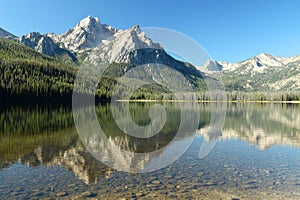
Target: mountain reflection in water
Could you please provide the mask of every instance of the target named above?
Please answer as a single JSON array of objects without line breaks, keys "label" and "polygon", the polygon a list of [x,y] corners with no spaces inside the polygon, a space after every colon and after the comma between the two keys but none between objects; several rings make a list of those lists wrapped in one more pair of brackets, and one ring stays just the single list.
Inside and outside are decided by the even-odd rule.
[{"label": "mountain reflection in water", "polygon": [[[47,105],[15,106],[1,105],[0,110],[0,169],[9,168],[11,164],[21,163],[34,168],[41,165],[50,166],[61,166],[66,169],[73,172],[79,180],[83,180],[87,184],[96,183],[99,178],[108,178],[114,170],[106,166],[93,157],[86,149],[79,138],[73,123],[72,110],[70,106],[60,105]],[[300,118],[299,105],[293,104],[228,104],[227,114],[221,140],[244,140],[260,149],[266,149],[276,145],[290,146],[300,148]],[[110,145],[114,146],[116,152],[123,149],[132,152],[131,157],[114,157],[115,153],[107,152],[108,159],[112,162],[116,161],[138,166],[138,168],[142,168],[151,162],[151,158],[146,156],[142,157],[135,157],[134,152],[149,152],[161,149],[171,142],[176,134],[180,121],[180,111],[170,103],[167,113],[168,119],[164,127],[160,133],[150,138],[136,138],[123,133],[118,127],[114,121],[109,104],[100,104],[96,106],[96,112],[100,123],[106,135],[109,139]],[[134,103],[129,105],[132,118],[136,123],[142,126],[147,124],[151,121],[147,113],[152,103]],[[199,104],[199,128],[196,134],[208,138],[206,134],[208,129],[211,115],[211,104]],[[188,134],[175,141],[180,145],[181,142],[189,141],[193,139],[192,135]],[[164,153],[167,149],[163,151],[159,151],[157,156]]]},{"label": "mountain reflection in water", "polygon": [[[250,144],[255,146],[259,149],[266,149],[276,145],[293,146],[299,148],[300,146],[300,115],[299,104],[253,104],[229,104],[225,122],[222,134],[221,140],[226,140],[235,139],[247,141]],[[208,126],[204,126],[198,130],[197,133],[204,136],[204,138],[208,138],[206,134]]]}]

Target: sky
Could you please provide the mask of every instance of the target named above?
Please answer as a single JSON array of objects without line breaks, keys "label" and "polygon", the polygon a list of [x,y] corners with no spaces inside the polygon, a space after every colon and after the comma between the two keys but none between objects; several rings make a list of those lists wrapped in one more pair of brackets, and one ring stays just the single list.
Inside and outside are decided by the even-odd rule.
[{"label": "sky", "polygon": [[233,62],[238,62],[254,56],[260,53],[267,52],[273,55],[283,57],[292,56],[300,54],[300,1],[296,0],[286,0],[282,1],[272,0],[184,0],[180,1],[172,0],[88,0],[84,1],[74,0],[38,0],[26,0],[22,1],[10,0],[0,0],[0,27],[18,36],[34,31],[43,33],[52,32],[60,34],[73,27],[83,18],[89,15],[100,18],[101,23],[108,24],[118,29],[125,29],[137,24],[143,27],[160,27],[172,29],[187,35],[195,40],[206,50],[213,60]]}]

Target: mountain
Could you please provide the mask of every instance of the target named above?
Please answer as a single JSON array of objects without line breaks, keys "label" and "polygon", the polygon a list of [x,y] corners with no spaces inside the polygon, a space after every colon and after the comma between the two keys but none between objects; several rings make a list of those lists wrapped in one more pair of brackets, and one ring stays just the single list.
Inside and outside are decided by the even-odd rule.
[{"label": "mountain", "polygon": [[17,41],[41,53],[50,56],[55,57],[66,63],[76,62],[77,60],[76,55],[67,50],[60,47],[55,43],[54,43],[52,39],[46,35],[43,35],[37,32],[33,32],[21,37],[17,39]]},{"label": "mountain", "polygon": [[126,30],[120,30],[116,32],[113,38],[108,41],[106,40],[102,42],[103,44],[93,49],[84,60],[84,63],[87,63],[91,65],[96,65],[101,62],[114,63],[129,63],[132,65],[141,65],[145,64],[152,63],[162,64],[170,67],[180,72],[184,75],[191,79],[193,75],[195,81],[198,77],[202,79],[201,74],[195,67],[187,63],[184,63],[175,59],[166,53],[161,45],[157,43],[155,43],[142,32],[139,26],[136,25]]},{"label": "mountain", "polygon": [[140,30],[139,26],[136,25],[126,30],[122,30],[118,31],[110,41],[104,40],[101,45],[96,48],[87,59],[90,61],[97,62],[105,61],[109,63],[117,62],[118,63],[128,63],[132,61],[129,54],[137,49],[163,49],[158,43],[153,43],[151,39],[147,38],[144,33]]},{"label": "mountain", "polygon": [[3,29],[0,27],[0,38],[11,39],[13,39],[11,40],[18,38],[16,36]]},{"label": "mountain", "polygon": [[[99,19],[100,18],[88,16],[80,21],[73,29],[71,29],[60,35],[51,33],[45,34],[49,37],[57,44],[61,47],[73,52],[76,52],[81,63],[96,65],[99,63],[104,61],[108,63],[127,63],[128,65],[118,65],[119,68],[117,74],[123,75],[126,70],[132,68],[133,66],[149,63],[157,63],[169,66],[184,74],[192,81],[194,85],[200,83],[199,79],[202,79],[201,74],[196,68],[189,64],[178,61],[166,53],[161,45],[153,42],[150,38],[148,38],[138,25],[137,25],[125,30],[118,30],[115,28],[106,24],[102,24]],[[115,78],[116,73],[110,75]]]},{"label": "mountain", "polygon": [[251,91],[289,91],[291,90],[296,91],[300,90],[300,55],[288,58],[284,57],[276,57],[271,55],[267,53],[262,53],[258,55],[251,58],[238,63],[234,63],[211,61],[207,62],[204,67],[198,67],[199,70],[207,74],[213,73],[210,66],[212,65],[216,66],[222,72],[223,80],[225,85],[228,90]]},{"label": "mountain", "polygon": [[73,29],[70,29],[61,35],[53,34],[54,33],[46,34],[50,37],[57,43],[58,43],[63,47],[75,52],[85,48],[92,48],[97,47],[97,46],[102,44],[102,40],[105,40],[113,36],[117,31],[117,29],[105,24],[101,24],[100,20],[96,17],[94,18],[90,16],[88,16],[80,21]]},{"label": "mountain", "polygon": [[[184,75],[190,81],[194,88],[206,88],[200,72],[195,67],[190,64],[176,60],[165,52],[163,48],[160,44],[155,43],[143,33],[139,26],[137,25],[125,30],[117,30],[116,28],[100,22],[99,18],[88,16],[80,21],[74,28],[68,30],[60,35],[59,34],[51,33],[41,34],[37,32],[32,32],[17,39],[17,41],[43,54],[57,58],[61,61],[68,64],[72,63],[81,64],[96,64],[104,61],[112,65],[116,68],[105,74],[114,77],[120,77],[128,70],[138,65],[152,63],[156,63],[168,66],[176,70]],[[116,66],[114,63],[120,64]]]}]

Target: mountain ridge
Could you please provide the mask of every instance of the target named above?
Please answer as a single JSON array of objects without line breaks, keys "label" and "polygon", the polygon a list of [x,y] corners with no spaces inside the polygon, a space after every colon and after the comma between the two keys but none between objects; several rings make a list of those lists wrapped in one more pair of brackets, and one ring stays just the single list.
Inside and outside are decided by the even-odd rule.
[{"label": "mountain ridge", "polygon": [[208,76],[212,73],[216,73],[213,69],[218,69],[222,74],[224,84],[227,90],[239,90],[248,92],[255,91],[276,91],[293,90],[300,91],[300,54],[292,57],[277,57],[272,55],[268,53],[261,53],[248,59],[244,60],[240,62],[232,63],[221,61],[209,61],[202,67],[197,67],[198,71],[199,70]]},{"label": "mountain ridge", "polygon": [[43,35],[38,32],[32,32],[30,33],[22,36],[17,39],[18,42],[23,44],[43,54],[50,56],[59,58],[62,61],[66,63],[76,62],[77,60],[76,56],[71,52],[66,49],[60,47],[49,37],[45,34],[43,34]]},{"label": "mountain ridge", "polygon": [[0,38],[12,39],[16,39],[17,37],[11,33],[7,31],[0,27]]}]

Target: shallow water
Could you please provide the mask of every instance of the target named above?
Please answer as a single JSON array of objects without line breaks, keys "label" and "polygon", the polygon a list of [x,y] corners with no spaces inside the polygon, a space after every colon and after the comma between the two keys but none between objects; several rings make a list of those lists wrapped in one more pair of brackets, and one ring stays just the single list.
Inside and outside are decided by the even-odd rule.
[{"label": "shallow water", "polygon": [[[79,137],[73,122],[72,110],[70,106],[62,105],[1,105],[0,110],[0,199],[43,198],[57,198],[142,199],[249,199],[300,199],[300,119],[299,104],[229,104],[221,137],[210,153],[203,159],[199,159],[199,150],[204,140],[207,140],[212,108],[211,104],[199,104],[199,124],[195,135],[187,134],[175,141],[173,147],[167,146],[175,137],[180,121],[180,112],[177,107],[171,104],[163,104],[166,108],[167,121],[160,133],[148,139],[139,139],[125,134],[119,129],[114,121],[109,104],[102,104],[95,107],[100,124],[111,143],[122,149],[132,152],[150,152],[165,148],[158,156],[170,149],[192,141],[192,145],[182,156],[169,166],[149,173],[130,173],[117,171],[119,163],[131,166],[138,165],[138,169],[147,167],[154,158],[144,157],[137,157],[133,154],[129,157],[114,157],[113,153],[108,154],[113,162],[112,168],[106,166],[93,157],[86,149]],[[150,103],[134,103],[129,105],[132,119],[139,125],[146,125],[151,121],[147,114],[151,105]]]}]

